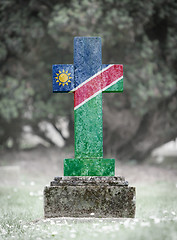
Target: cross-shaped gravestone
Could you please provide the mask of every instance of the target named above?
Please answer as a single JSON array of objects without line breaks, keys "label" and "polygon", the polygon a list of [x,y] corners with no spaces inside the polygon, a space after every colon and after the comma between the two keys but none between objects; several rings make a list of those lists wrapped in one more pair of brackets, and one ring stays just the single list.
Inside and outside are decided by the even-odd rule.
[{"label": "cross-shaped gravestone", "polygon": [[111,65],[102,64],[101,43],[101,38],[97,37],[74,37],[74,65],[53,65],[53,92],[74,92],[74,111],[75,143],[75,159],[65,159],[64,164],[64,176],[114,176],[115,166],[115,159],[103,159],[103,138],[102,115],[102,92],[123,92],[123,66],[115,64]]}]

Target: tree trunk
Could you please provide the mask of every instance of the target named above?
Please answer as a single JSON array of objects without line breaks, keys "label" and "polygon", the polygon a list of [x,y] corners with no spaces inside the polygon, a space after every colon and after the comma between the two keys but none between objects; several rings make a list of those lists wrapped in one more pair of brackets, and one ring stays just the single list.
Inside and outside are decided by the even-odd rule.
[{"label": "tree trunk", "polygon": [[[105,123],[106,132],[105,137],[105,142],[104,146],[107,153],[111,153],[116,155],[119,160],[124,160],[135,159],[138,161],[142,161],[147,158],[153,149],[171,140],[176,138],[177,134],[177,126],[176,122],[177,118],[177,90],[166,98],[161,101],[153,108],[141,117],[135,116],[134,112],[130,111],[124,109],[115,114],[110,108],[106,109],[107,113],[105,114],[110,116],[105,118],[110,120]],[[116,116],[118,118],[117,125],[112,123],[111,118],[115,119]]]}]

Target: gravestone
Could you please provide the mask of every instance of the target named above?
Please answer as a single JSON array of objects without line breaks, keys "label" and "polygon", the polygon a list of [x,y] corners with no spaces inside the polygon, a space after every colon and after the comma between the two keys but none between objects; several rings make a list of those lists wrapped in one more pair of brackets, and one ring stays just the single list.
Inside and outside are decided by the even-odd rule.
[{"label": "gravestone", "polygon": [[123,66],[119,64],[102,64],[101,43],[101,38],[97,37],[74,37],[74,64],[61,65],[63,64],[53,65],[53,93],[74,93],[74,112],[75,144],[75,158],[64,160],[64,177],[55,177],[50,186],[46,186],[44,190],[44,211],[45,217],[135,217],[135,187],[128,187],[128,182],[122,177],[115,177],[115,159],[103,159],[103,137],[102,114],[102,93],[123,92]]}]

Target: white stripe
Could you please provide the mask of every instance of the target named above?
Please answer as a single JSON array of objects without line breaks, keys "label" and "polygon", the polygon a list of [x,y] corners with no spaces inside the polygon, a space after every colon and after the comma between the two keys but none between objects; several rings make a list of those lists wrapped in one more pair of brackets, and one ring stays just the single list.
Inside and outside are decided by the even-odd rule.
[{"label": "white stripe", "polygon": [[91,96],[87,99],[85,100],[77,106],[73,109],[75,110],[78,109],[78,108],[90,100],[95,97],[100,93],[113,85],[119,81],[124,77],[122,76],[116,80],[104,88],[100,90]]},{"label": "white stripe", "polygon": [[100,90],[85,100],[77,106],[73,109],[75,110],[90,100],[96,96],[103,91],[101,90]]},{"label": "white stripe", "polygon": [[123,78],[123,76],[122,76],[116,80],[101,90],[104,91],[108,88],[115,84]]},{"label": "white stripe", "polygon": [[70,93],[77,90],[78,89],[88,82],[90,81],[97,76],[103,72],[108,69],[115,64],[111,64],[107,66],[107,67],[102,70],[98,72],[94,75],[85,81],[75,88],[70,91],[69,93]]}]

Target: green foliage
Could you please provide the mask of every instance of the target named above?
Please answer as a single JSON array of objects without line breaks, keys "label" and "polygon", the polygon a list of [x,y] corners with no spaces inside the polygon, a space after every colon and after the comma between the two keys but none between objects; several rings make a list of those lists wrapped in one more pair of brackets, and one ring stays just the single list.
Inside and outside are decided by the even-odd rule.
[{"label": "green foliage", "polygon": [[131,110],[136,112],[137,115],[143,115],[164,98],[168,97],[176,87],[177,77],[176,63],[177,55],[177,38],[176,34],[177,4],[174,0],[170,1],[163,0],[143,1],[133,1],[129,0],[121,1],[108,0],[100,1],[93,0],[55,1],[36,1],[32,0],[24,1],[2,1],[0,4],[0,61],[1,65],[0,80],[0,140],[1,144],[5,144],[6,139],[4,136],[11,135],[9,129],[19,118],[22,125],[27,121],[33,125],[37,125],[39,121],[47,119],[55,123],[57,116],[69,116],[73,107],[73,97],[61,94],[56,95],[52,94],[51,65],[57,63],[72,63],[73,53],[73,49],[72,44],[74,36],[94,36],[98,35],[102,37],[103,47],[103,63],[120,63],[124,64],[125,77],[125,89]]},{"label": "green foliage", "polygon": [[1,81],[0,82],[0,94],[2,98],[1,102],[0,103],[0,111],[2,118],[3,118],[7,121],[11,121],[12,119],[19,118],[26,108],[27,102],[28,104],[28,99],[34,94],[34,90],[30,87],[26,85],[24,81],[21,81],[19,85],[19,80],[13,78],[9,76],[5,78],[5,82]]}]

